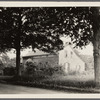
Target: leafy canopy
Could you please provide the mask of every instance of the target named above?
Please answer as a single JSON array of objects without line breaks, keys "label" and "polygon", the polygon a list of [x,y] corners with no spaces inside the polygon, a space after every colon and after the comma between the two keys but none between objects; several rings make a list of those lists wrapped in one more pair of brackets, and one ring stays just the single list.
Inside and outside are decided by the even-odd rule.
[{"label": "leafy canopy", "polygon": [[86,7],[35,7],[23,8],[19,7],[15,8],[6,8],[2,7],[4,8],[0,8],[0,50],[8,50],[12,48],[16,48],[15,49],[19,46],[17,46],[18,36],[20,37],[20,48],[22,48],[22,49],[30,46],[31,44],[33,48],[33,49],[37,48],[48,52],[49,51],[57,50],[62,48],[62,42],[59,38],[64,35],[72,37],[71,38],[72,42],[76,44],[76,46],[84,46],[88,44],[92,41],[93,42],[94,33],[96,33],[96,31],[99,27],[100,17],[98,13],[98,8]]},{"label": "leafy canopy", "polygon": [[39,30],[39,31],[48,33],[57,34],[56,37],[60,35],[61,36],[70,36],[72,41],[72,43],[76,44],[76,46],[80,46],[81,47],[87,45],[91,42],[93,42],[94,38],[94,37],[96,34],[96,32],[100,26],[99,23],[100,21],[99,8],[91,7],[59,7],[53,8],[55,7],[49,8],[51,7],[46,7],[44,8],[40,8],[39,12],[38,12],[41,16],[37,19],[39,20],[38,24],[43,27],[37,30]]},{"label": "leafy canopy", "polygon": [[[2,51],[6,50],[10,50],[12,48],[17,49],[19,47],[18,42],[19,40],[20,42],[20,49],[23,49],[32,45],[33,49],[37,48],[49,52],[47,51],[51,51],[52,52],[55,48],[55,50],[62,47],[62,42],[59,38],[59,34],[57,33],[54,34],[52,31],[54,30],[49,30],[49,28],[50,27],[46,26],[40,24],[45,22],[45,19],[43,22],[43,20],[45,16],[43,15],[46,12],[41,8],[19,8],[21,7],[15,8],[6,8],[2,7],[4,8],[0,8],[0,50]],[[43,13],[42,12],[43,10]],[[48,28],[45,28],[46,27]]]}]

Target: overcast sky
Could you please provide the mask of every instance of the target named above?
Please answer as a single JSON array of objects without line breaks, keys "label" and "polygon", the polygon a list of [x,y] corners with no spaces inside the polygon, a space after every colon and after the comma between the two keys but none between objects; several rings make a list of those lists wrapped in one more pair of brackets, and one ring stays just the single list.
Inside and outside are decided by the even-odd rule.
[{"label": "overcast sky", "polygon": [[91,45],[86,46],[84,49],[81,50],[77,50],[82,54],[87,55],[93,55],[93,46]]},{"label": "overcast sky", "polygon": [[[92,44],[90,44],[85,47],[82,48],[84,49],[77,49],[81,54],[88,55],[93,55],[93,48]],[[61,40],[63,40],[64,43],[69,42],[71,42],[71,39],[68,37],[64,38],[66,37],[62,37]]]}]

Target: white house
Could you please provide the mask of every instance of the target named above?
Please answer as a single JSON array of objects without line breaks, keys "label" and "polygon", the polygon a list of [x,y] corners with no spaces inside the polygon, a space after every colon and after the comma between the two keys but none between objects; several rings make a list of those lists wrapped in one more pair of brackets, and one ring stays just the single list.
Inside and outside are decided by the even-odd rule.
[{"label": "white house", "polygon": [[36,65],[41,64],[43,65],[41,66],[45,66],[46,63],[50,64],[51,67],[52,65],[52,67],[56,65],[60,65],[60,66],[64,67],[66,73],[79,72],[81,73],[85,71],[85,63],[79,56],[75,51],[70,45],[68,45],[64,47],[64,49],[55,54],[44,53],[44,52],[38,50],[38,52],[30,52],[24,56],[23,55],[23,59],[24,63],[28,60],[30,59],[34,61],[36,63],[38,64]]},{"label": "white house", "polygon": [[79,56],[75,51],[70,45],[66,46],[65,47],[63,50],[59,51],[59,65],[63,66],[65,68],[65,72],[67,73],[72,72],[80,72],[80,73],[84,71],[85,71],[85,66],[86,64],[85,63]]}]

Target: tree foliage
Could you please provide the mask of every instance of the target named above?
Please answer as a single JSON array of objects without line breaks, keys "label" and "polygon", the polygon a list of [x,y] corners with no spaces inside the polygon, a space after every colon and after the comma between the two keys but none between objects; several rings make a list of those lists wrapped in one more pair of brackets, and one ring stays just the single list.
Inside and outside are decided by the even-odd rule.
[{"label": "tree foliage", "polygon": [[0,44],[1,49],[6,50],[8,50],[12,48],[16,49],[18,45],[18,41],[20,38],[20,48],[22,48],[22,49],[27,47],[31,45],[33,45],[33,49],[36,48],[40,48],[45,50],[52,49],[53,51],[54,47],[53,49],[54,45],[55,47],[59,45],[60,44],[62,44],[61,40],[59,40],[59,35],[58,37],[56,33],[54,37],[51,33],[46,34],[46,28],[45,31],[41,31],[46,27],[41,26],[41,24],[38,24],[42,22],[41,17],[43,17],[42,14],[39,13],[40,10],[41,12],[40,8],[0,8],[0,34],[1,32],[0,37],[1,38],[0,40],[1,41]]},{"label": "tree foliage", "polygon": [[[87,45],[91,42],[93,43],[93,41],[97,32],[97,30],[98,30],[100,26],[99,23],[100,25],[99,20],[100,20],[99,9],[98,7],[55,7],[57,8],[53,7],[44,7],[39,9],[37,15],[39,12],[39,17],[36,18],[38,19],[37,23],[40,27],[37,27],[36,30],[36,31],[41,32],[46,34],[44,35],[50,36],[48,35],[52,35],[52,39],[53,37],[55,42],[55,37],[56,39],[60,36],[58,35],[62,36],[67,35],[65,36],[70,36],[73,44],[74,43],[77,45],[75,46],[79,46],[81,47]],[[41,29],[41,25],[42,27]]]},{"label": "tree foliage", "polygon": [[[46,28],[46,33],[48,33],[48,34],[52,32],[54,35],[55,33],[59,35],[59,34],[63,36],[63,35],[70,36],[72,41],[72,42],[76,44],[76,46],[84,46],[88,44],[92,41],[93,41],[93,36],[94,26],[98,24],[97,23],[93,21],[96,20],[92,18],[96,18],[94,14],[93,14],[96,9],[97,8],[81,7],[83,8],[79,7],[57,7],[59,8],[55,7],[57,8],[41,8],[41,11],[38,13],[44,16],[40,16],[43,18],[40,18],[41,20],[39,24],[44,28],[40,31],[44,32]],[[57,38],[57,35],[56,36]]]},{"label": "tree foliage", "polygon": [[49,33],[51,32],[47,33],[46,32],[47,29],[44,30],[46,31],[41,31],[46,27],[41,26],[41,21],[44,21],[40,19],[42,18],[43,20],[43,15],[41,11],[41,8],[23,8],[19,7],[17,8],[4,7],[0,8],[0,51],[7,51],[13,48],[16,50],[16,65],[17,71],[16,75],[17,75],[21,72],[19,72],[20,62],[20,50],[30,46],[31,44],[33,48],[33,49],[37,48],[47,52],[53,52],[53,50],[56,50],[61,48],[62,42],[63,41],[59,40],[59,35],[55,33],[56,34]]},{"label": "tree foliage", "polygon": [[16,48],[18,39],[20,36],[20,48],[25,48],[31,45],[32,44],[33,49],[37,48],[42,50],[47,51],[53,50],[58,48],[59,49],[61,48],[60,44],[62,44],[61,40],[59,40],[59,37],[62,35],[66,35],[71,37],[72,42],[76,44],[76,46],[84,46],[88,44],[92,41],[93,43],[93,36],[98,27],[99,27],[98,22],[100,19],[98,15],[98,8],[86,7],[46,7],[24,8],[18,7],[20,8],[0,8],[0,39],[0,46],[3,50],[7,48],[7,50],[11,49],[12,48]]}]

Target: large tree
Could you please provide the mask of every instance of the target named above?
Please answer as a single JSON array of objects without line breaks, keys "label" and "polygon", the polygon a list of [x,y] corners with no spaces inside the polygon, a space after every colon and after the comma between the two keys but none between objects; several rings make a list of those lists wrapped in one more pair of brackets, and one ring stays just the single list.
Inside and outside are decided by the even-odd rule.
[{"label": "large tree", "polygon": [[52,34],[52,32],[50,32],[46,33],[46,28],[45,31],[43,31],[41,30],[45,28],[39,24],[42,20],[41,21],[42,16],[43,15],[38,12],[42,9],[40,8],[19,8],[21,7],[15,8],[10,8],[2,7],[4,8],[0,8],[0,51],[2,52],[10,50],[13,48],[16,50],[16,67],[17,71],[16,75],[19,76],[20,74],[20,50],[31,46],[32,44],[33,51],[36,48],[40,49],[47,52],[53,52],[53,50],[57,50],[57,49],[61,48],[62,42],[63,41],[59,40],[59,35],[55,33],[56,34]]},{"label": "large tree", "polygon": [[59,36],[64,36],[62,35],[70,36],[73,43],[80,47],[88,45],[91,41],[93,43],[94,51],[94,60],[95,78],[96,86],[100,86],[100,75],[99,77],[100,71],[100,32],[100,8],[88,7],[46,7],[38,8],[34,7],[36,8],[1,8],[0,13],[0,50],[8,50],[15,47],[17,56],[16,57],[16,64],[19,71],[19,65],[20,59],[19,61],[20,55],[20,49],[26,47],[30,46],[32,44],[33,49],[36,48],[46,51],[50,51],[58,49],[60,46],[58,45],[62,43],[61,42],[59,39]]},{"label": "large tree", "polygon": [[40,16],[42,13],[42,16],[40,18],[41,20],[39,24],[43,27],[42,31],[47,30],[47,34],[49,31],[51,34],[51,29],[53,34],[57,33],[56,34],[64,36],[64,35],[69,36],[71,37],[72,43],[76,44],[76,48],[78,46],[80,47],[88,45],[91,41],[92,42],[94,50],[94,64],[95,80],[96,86],[100,86],[100,8],[92,7],[57,7],[59,8],[55,7],[57,8],[41,8],[40,13],[39,11]]}]

